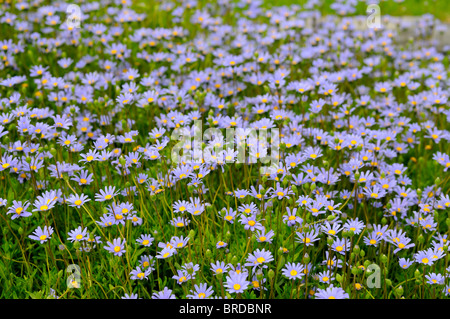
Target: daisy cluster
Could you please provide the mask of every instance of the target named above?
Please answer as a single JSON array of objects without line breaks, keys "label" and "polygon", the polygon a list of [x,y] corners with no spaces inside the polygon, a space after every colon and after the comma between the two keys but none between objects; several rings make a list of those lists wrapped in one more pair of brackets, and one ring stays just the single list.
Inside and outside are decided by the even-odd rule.
[{"label": "daisy cluster", "polygon": [[[3,287],[24,299],[33,290],[54,298],[391,298],[443,298],[450,295],[448,255],[450,170],[449,48],[432,41],[431,32],[443,32],[446,26],[429,14],[422,15],[411,31],[415,39],[404,41],[398,36],[408,27],[394,17],[382,16],[383,26],[394,20],[398,28],[358,28],[367,17],[352,16],[363,1],[335,1],[330,7],[336,14],[322,15],[318,9],[325,1],[309,0],[300,5],[265,7],[261,0],[235,1],[170,0],[133,3],[129,0],[104,0],[79,3],[78,10],[66,12],[69,3],[58,1],[26,0],[0,2],[0,211]],[[190,137],[199,133],[194,123],[218,132],[201,140],[199,160],[173,161],[173,150],[178,144],[180,153],[191,155],[199,149]],[[70,264],[79,265],[81,281],[68,290],[60,274]],[[246,136],[249,129],[259,130],[259,139]],[[245,151],[244,163],[237,162],[238,148]],[[265,158],[275,163],[262,173]],[[226,129],[235,129],[231,140],[224,137]]]}]

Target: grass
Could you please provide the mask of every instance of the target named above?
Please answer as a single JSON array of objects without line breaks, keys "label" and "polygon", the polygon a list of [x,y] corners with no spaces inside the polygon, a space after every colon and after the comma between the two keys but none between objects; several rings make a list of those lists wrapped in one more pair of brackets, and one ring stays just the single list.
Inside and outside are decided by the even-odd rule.
[{"label": "grass", "polygon": [[[403,2],[399,3],[392,0],[380,1],[380,11],[381,15],[402,16],[419,16],[425,14],[431,14],[442,21],[450,23],[450,6],[447,0],[431,0],[427,1],[419,0],[404,0]],[[268,8],[276,6],[304,5],[305,0],[294,1],[292,0],[265,0],[265,6]],[[329,7],[336,1],[327,0],[321,1],[321,5],[319,9],[323,14],[336,14],[336,12]],[[360,15],[367,16],[366,10],[368,9],[365,1],[359,1],[356,7],[356,11],[353,15]]]}]

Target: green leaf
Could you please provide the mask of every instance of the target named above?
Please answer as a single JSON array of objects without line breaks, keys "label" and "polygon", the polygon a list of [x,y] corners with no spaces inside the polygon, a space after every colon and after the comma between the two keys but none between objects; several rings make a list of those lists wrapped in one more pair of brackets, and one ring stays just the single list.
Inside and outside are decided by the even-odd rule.
[{"label": "green leaf", "polygon": [[278,271],[283,267],[285,263],[285,259],[284,256],[280,256],[282,257],[280,258],[278,263],[277,268]]},{"label": "green leaf", "polygon": [[14,199],[14,193],[12,188],[9,188],[8,192],[7,197],[8,204],[12,202]]},{"label": "green leaf", "polygon": [[44,292],[41,290],[37,292],[29,292],[30,297],[33,299],[43,299]]}]

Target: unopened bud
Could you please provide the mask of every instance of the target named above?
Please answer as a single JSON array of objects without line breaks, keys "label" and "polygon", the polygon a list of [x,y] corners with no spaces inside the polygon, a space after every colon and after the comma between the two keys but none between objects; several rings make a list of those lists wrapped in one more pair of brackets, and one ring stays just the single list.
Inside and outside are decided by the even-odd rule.
[{"label": "unopened bud", "polygon": [[438,176],[435,180],[435,185],[438,186],[439,186],[439,185],[441,182],[440,178]]},{"label": "unopened bud", "polygon": [[418,240],[420,243],[424,243],[425,238],[424,237],[422,234],[420,234],[417,239],[418,239]]},{"label": "unopened bud", "polygon": [[400,286],[396,289],[395,290],[395,294],[397,297],[401,297],[403,295],[404,291],[403,287],[401,286]]},{"label": "unopened bud", "polygon": [[302,261],[303,261],[304,265],[305,264],[309,263],[310,259],[310,257],[306,252],[305,254]]}]

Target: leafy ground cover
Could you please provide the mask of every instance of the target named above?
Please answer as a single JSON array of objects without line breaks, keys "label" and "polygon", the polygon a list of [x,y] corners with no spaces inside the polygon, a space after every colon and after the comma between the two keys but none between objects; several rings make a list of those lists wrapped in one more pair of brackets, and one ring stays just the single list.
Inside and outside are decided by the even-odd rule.
[{"label": "leafy ground cover", "polygon": [[422,14],[413,32],[415,41],[398,41],[400,31],[381,28],[358,30],[350,17],[365,14],[366,1],[316,1],[263,3],[259,1],[144,1],[140,2],[103,0],[84,3],[67,11],[68,3],[43,1],[2,1],[0,13],[0,261],[0,298],[445,298],[450,294],[448,251],[450,192],[449,126],[449,46],[438,47],[431,39],[431,31],[445,32],[447,1],[380,2],[382,22],[392,19],[389,15]]}]

